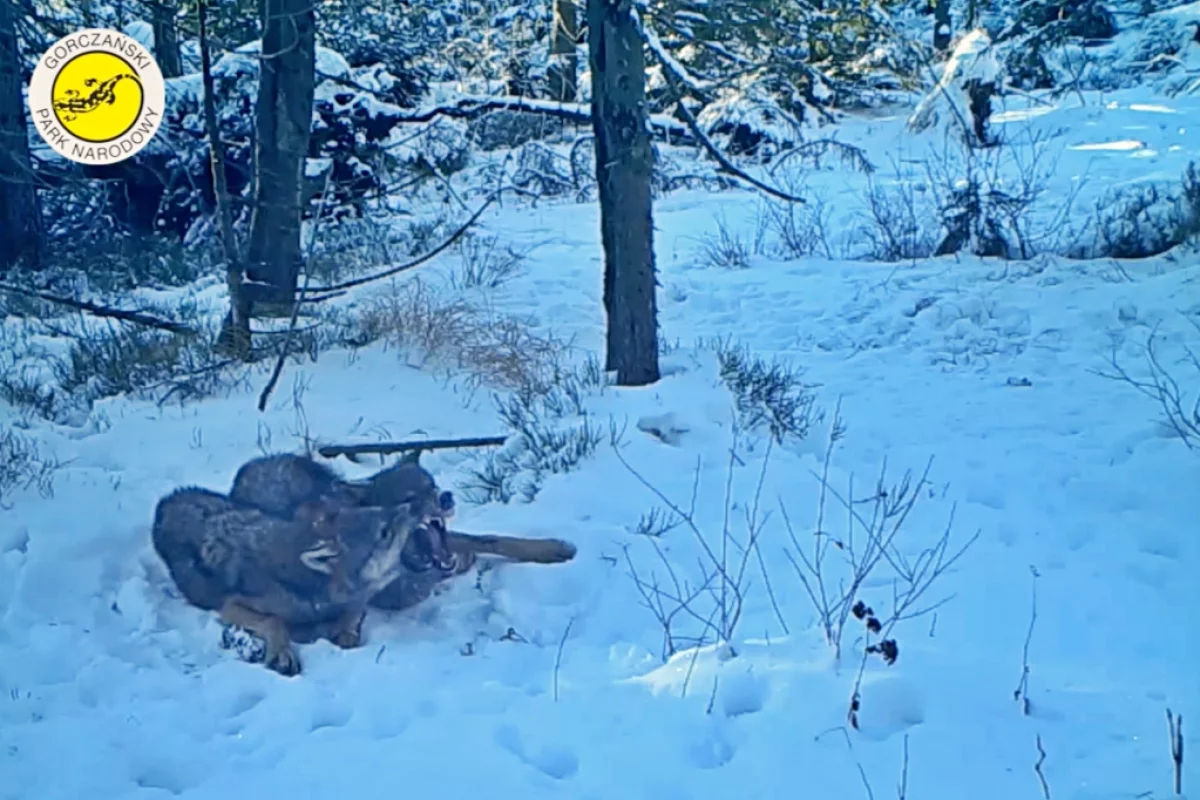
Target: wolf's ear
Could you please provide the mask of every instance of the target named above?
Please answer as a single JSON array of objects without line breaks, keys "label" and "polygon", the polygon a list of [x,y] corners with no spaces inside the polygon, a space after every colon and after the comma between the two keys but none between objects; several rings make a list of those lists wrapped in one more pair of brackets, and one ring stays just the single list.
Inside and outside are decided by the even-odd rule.
[{"label": "wolf's ear", "polygon": [[421,449],[414,449],[403,454],[398,463],[403,464],[410,464],[419,466],[419,461],[421,453]]},{"label": "wolf's ear", "polygon": [[301,562],[311,570],[325,574],[331,575],[333,571],[333,563],[337,560],[338,550],[328,542],[322,540],[317,546],[303,552],[300,557]]}]

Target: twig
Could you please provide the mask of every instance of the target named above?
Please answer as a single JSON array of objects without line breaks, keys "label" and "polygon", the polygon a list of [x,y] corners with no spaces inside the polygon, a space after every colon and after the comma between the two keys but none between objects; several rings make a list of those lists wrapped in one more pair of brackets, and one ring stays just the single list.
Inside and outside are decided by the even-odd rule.
[{"label": "twig", "polygon": [[1174,792],[1176,796],[1182,796],[1182,773],[1184,753],[1182,730],[1182,714],[1175,716],[1169,707],[1166,712],[1169,730],[1171,755],[1173,763]]},{"label": "twig", "polygon": [[1034,766],[1034,770],[1040,782],[1043,795],[1046,800],[1050,800],[1050,790],[1042,769],[1044,763],[1046,758],[1046,753],[1043,747],[1039,733],[1036,738],[1036,744],[1039,757]]},{"label": "twig", "polygon": [[[1158,324],[1148,334],[1144,349],[1144,353],[1150,375],[1149,379],[1144,380],[1133,377],[1118,361],[1117,349],[1115,344],[1110,355],[1110,362],[1113,372],[1090,369],[1095,375],[1124,382],[1156,402],[1167,422],[1187,447],[1193,449],[1200,445],[1200,395],[1188,406],[1179,383],[1163,366],[1155,349],[1155,340],[1158,334]],[[1200,372],[1200,358],[1189,348],[1184,347],[1188,361]]]},{"label": "twig", "polygon": [[480,207],[471,218],[439,245],[434,249],[411,261],[375,274],[329,286],[312,287],[309,292],[323,295],[328,293],[337,292],[356,287],[385,278],[416,267],[432,259],[448,248],[464,234],[480,218],[483,213],[496,199],[496,195],[492,194]]},{"label": "twig", "polygon": [[855,752],[849,732],[845,726],[840,726],[823,732],[814,737],[814,741],[819,741],[826,733],[837,732],[842,732],[848,749],[858,770],[862,782],[867,794],[868,800],[874,800],[873,790],[864,769]]},{"label": "twig", "polygon": [[318,448],[318,453],[325,458],[334,458],[344,455],[348,460],[355,461],[358,455],[383,455],[413,451],[433,450],[474,447],[499,446],[505,444],[507,437],[500,436],[453,439],[437,439],[343,445],[328,445]]},{"label": "twig", "polygon": [[80,310],[101,318],[109,318],[183,335],[195,333],[194,329],[184,324],[161,318],[141,312],[118,309],[85,301],[68,298],[18,286],[0,281],[0,290]]},{"label": "twig", "polygon": [[903,740],[903,757],[900,783],[898,787],[898,800],[906,800],[907,796],[907,784],[909,760],[909,737],[906,733]]},{"label": "twig", "polygon": [[553,699],[556,703],[559,698],[559,683],[558,679],[562,656],[566,641],[576,617],[572,617],[568,622],[558,645],[555,660],[553,675]]},{"label": "twig", "polygon": [[1030,671],[1029,662],[1029,655],[1032,637],[1037,619],[1037,580],[1040,576],[1036,568],[1031,565],[1030,570],[1033,576],[1032,593],[1032,603],[1030,621],[1023,647],[1022,666],[1021,677],[1017,687],[1013,693],[1013,698],[1022,702],[1022,709],[1025,716],[1030,714],[1031,706],[1028,694],[1028,688]]}]

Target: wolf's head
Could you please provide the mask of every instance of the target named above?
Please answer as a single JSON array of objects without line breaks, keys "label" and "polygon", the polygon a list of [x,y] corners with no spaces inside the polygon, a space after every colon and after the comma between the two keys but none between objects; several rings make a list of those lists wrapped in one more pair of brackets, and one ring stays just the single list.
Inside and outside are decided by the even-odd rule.
[{"label": "wolf's head", "polygon": [[302,505],[297,512],[297,520],[311,526],[315,544],[301,555],[301,560],[309,569],[330,575],[350,594],[369,596],[395,580],[407,568],[405,554],[413,539],[424,540],[422,519],[408,502],[384,507],[349,507],[335,502],[316,502]]},{"label": "wolf's head", "polygon": [[363,493],[360,501],[365,505],[386,507],[398,504],[407,504],[420,519],[420,524],[405,549],[404,564],[410,571],[419,572],[434,568],[447,571],[455,569],[455,558],[447,543],[447,525],[456,510],[452,492],[440,490],[430,473],[419,465],[419,454],[415,451],[404,456],[395,464],[359,484]]}]

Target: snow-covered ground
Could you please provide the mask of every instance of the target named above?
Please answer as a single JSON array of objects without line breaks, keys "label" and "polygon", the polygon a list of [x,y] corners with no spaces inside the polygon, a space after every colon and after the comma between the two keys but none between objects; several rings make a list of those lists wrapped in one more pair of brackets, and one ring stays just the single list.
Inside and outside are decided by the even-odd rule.
[{"label": "snow-covered ground", "polygon": [[[399,354],[375,347],[289,368],[266,414],[253,409],[264,375],[226,396],[182,406],[119,398],[98,402],[90,426],[36,426],[31,433],[63,462],[51,497],[19,492],[0,523],[0,798],[302,797],[655,798],[907,797],[934,800],[1043,798],[1039,767],[1052,798],[1167,798],[1173,791],[1166,708],[1193,719],[1200,708],[1200,628],[1191,619],[1200,588],[1200,459],[1158,421],[1154,405],[1127,385],[1101,377],[1115,344],[1122,362],[1138,370],[1145,336],[1157,327],[1166,361],[1193,392],[1198,375],[1173,362],[1200,316],[1200,264],[1193,253],[1132,262],[944,258],[892,264],[754,255],[742,270],[705,265],[704,240],[719,224],[751,242],[760,202],[754,194],[677,192],[655,204],[665,376],[652,388],[603,390],[585,399],[589,418],[625,429],[618,456],[607,440],[573,472],[548,477],[534,502],[461,507],[458,528],[570,538],[580,553],[564,566],[501,565],[409,612],[369,614],[364,648],[346,652],[324,642],[300,648],[305,673],[288,680],[219,649],[219,623],[178,600],[147,541],[155,500],[182,483],[226,489],[238,465],[262,451],[299,449],[304,432],[324,440],[491,435],[500,427],[487,396],[406,365]],[[935,611],[896,624],[897,662],[865,661],[857,730],[845,727],[864,645],[862,626],[851,617],[840,661],[823,639],[815,609],[791,564],[784,512],[805,552],[811,552],[828,422],[838,401],[848,429],[833,453],[828,485],[866,499],[886,459],[889,484],[933,459],[929,480],[896,541],[913,560],[950,530],[951,550],[979,537],[921,600]],[[1200,150],[1200,99],[1169,101],[1119,93],[1089,106],[1037,110],[1058,160],[1040,207],[1053,210],[1080,174],[1106,188],[1147,179],[1175,180]],[[540,327],[594,354],[603,346],[597,206],[545,204],[490,211],[484,226],[507,242],[538,245],[525,271],[486,296],[496,309],[534,314]],[[740,546],[756,495],[763,525],[732,647],[685,648],[664,664],[662,630],[629,573],[696,584],[706,550],[685,524],[653,540],[633,532],[640,517],[662,502],[620,460],[685,509],[698,485],[695,519],[709,546],[720,548],[729,479],[731,549]],[[805,440],[767,449],[764,438],[740,430],[731,469],[734,413],[712,352],[695,343],[730,336],[758,354],[804,367],[828,416]],[[918,159],[928,140],[901,140],[899,118],[848,123],[838,139],[862,145],[886,174],[889,157]],[[850,199],[866,179],[831,166],[816,175],[837,210],[834,232],[851,231]],[[475,455],[440,451],[424,461],[447,487],[459,490]],[[884,616],[894,604],[891,571],[881,563],[858,596]],[[822,529],[841,537],[848,514],[830,499]],[[449,255],[421,270],[435,284],[454,264]],[[1027,662],[1029,714],[1014,698]],[[1200,780],[1194,759],[1184,767],[1185,791]],[[706,594],[691,609],[707,619],[715,605]],[[1200,745],[1192,724],[1183,730],[1188,752]],[[666,443],[639,424],[674,431]],[[681,636],[698,630],[681,612]]]}]

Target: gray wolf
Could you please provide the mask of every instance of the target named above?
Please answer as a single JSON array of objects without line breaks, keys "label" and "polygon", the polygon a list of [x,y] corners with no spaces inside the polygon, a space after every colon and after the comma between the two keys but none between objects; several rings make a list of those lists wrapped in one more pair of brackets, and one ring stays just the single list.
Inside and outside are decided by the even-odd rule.
[{"label": "gray wolf", "polygon": [[305,456],[290,454],[273,454],[249,461],[237,471],[230,494],[235,499],[287,517],[307,502],[321,501],[358,506],[388,507],[401,502],[414,507],[431,530],[424,538],[432,543],[429,561],[407,566],[402,576],[369,599],[370,606],[394,610],[407,608],[427,598],[439,582],[469,570],[478,555],[493,555],[519,562],[557,564],[573,559],[577,549],[570,543],[556,539],[538,539],[504,536],[480,536],[449,530],[447,524],[454,512],[453,494],[440,490],[430,473],[419,465],[419,453],[410,453],[383,470],[361,481],[347,481],[332,469]]},{"label": "gray wolf", "polygon": [[299,504],[288,519],[206,489],[187,486],[163,497],[156,506],[152,531],[153,547],[186,600],[202,609],[218,611],[223,621],[254,633],[264,640],[266,666],[288,676],[300,672],[300,662],[290,643],[326,638],[343,647],[359,646],[362,620],[368,600],[408,570],[421,569],[430,559],[431,548],[422,519],[407,502],[384,508],[346,505],[319,500]]}]

